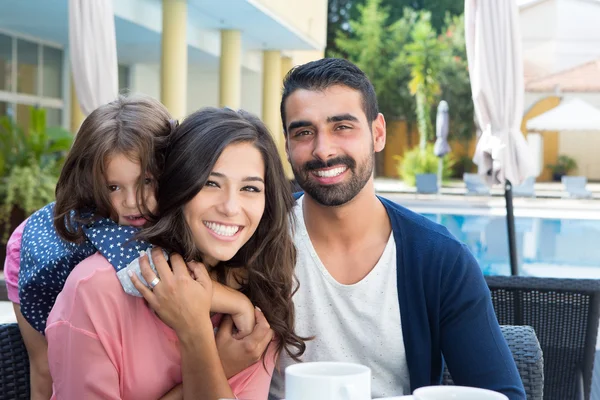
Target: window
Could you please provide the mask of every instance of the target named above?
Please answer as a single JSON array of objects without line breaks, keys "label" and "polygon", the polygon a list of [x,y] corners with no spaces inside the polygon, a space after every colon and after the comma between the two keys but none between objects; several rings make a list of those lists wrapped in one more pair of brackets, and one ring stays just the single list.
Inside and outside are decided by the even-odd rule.
[{"label": "window", "polygon": [[0,34],[0,91],[12,91],[12,38],[6,35]]},{"label": "window", "polygon": [[121,93],[129,89],[130,84],[129,80],[130,70],[129,66],[122,65],[118,65],[118,89],[120,93]]},{"label": "window", "polygon": [[38,64],[39,52],[38,45],[24,40],[18,39],[17,42],[17,92],[21,93],[34,95],[38,94]]},{"label": "window", "polygon": [[29,123],[29,107],[34,106],[46,109],[47,122],[49,126],[61,125],[63,113],[63,77],[64,55],[63,50],[59,47],[39,40],[23,37],[5,32],[0,32],[0,116],[11,115],[20,126],[26,129]]},{"label": "window", "polygon": [[58,98],[62,98],[63,84],[62,74],[63,62],[63,54],[62,50],[43,45],[43,72],[42,76],[43,84],[42,95],[46,97]]}]

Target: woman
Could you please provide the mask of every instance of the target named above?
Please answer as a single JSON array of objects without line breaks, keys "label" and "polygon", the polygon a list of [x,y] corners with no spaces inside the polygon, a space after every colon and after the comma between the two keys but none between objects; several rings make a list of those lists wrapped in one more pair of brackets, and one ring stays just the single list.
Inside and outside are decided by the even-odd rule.
[{"label": "woman", "polygon": [[[160,397],[183,381],[183,398],[221,398],[234,396],[250,399],[266,399],[275,359],[282,349],[295,358],[304,353],[304,341],[294,333],[294,318],[292,301],[295,252],[291,238],[289,215],[293,202],[275,144],[263,123],[247,113],[208,108],[192,114],[172,133],[158,187],[158,222],[143,235],[152,243],[174,252],[170,258],[172,271],[158,249],[152,251],[159,276],[150,270],[145,256],[142,260],[142,273],[154,290],[147,289],[134,275],[132,280],[154,311],[150,310],[143,299],[126,295],[122,290],[113,267],[99,253],[88,258],[73,270],[48,319],[49,358],[55,396],[59,398],[146,399]],[[212,288],[211,277],[244,294],[263,311],[275,335],[275,339],[263,355],[262,360],[229,379],[218,356],[213,327],[219,326],[219,315],[210,315]]]}]

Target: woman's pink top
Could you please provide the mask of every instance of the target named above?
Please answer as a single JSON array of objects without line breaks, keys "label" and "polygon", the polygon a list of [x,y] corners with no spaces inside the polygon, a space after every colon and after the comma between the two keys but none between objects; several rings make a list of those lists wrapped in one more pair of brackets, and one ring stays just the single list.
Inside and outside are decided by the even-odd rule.
[{"label": "woman's pink top", "polygon": [[20,253],[22,237],[27,220],[25,220],[14,230],[9,239],[6,246],[6,256],[4,266],[4,273],[8,297],[13,303],[20,304],[19,296],[18,283],[20,264]]},{"label": "woman's pink top", "polygon": [[[182,381],[181,357],[176,334],[155,315],[142,298],[127,295],[123,290],[114,268],[104,257],[97,253],[84,260],[72,271],[49,316],[46,331],[49,364],[53,382],[53,399],[118,399],[137,400],[158,399]],[[274,351],[272,345],[265,357],[266,370],[261,360],[228,380],[234,395],[242,399],[266,399],[274,366]]]}]

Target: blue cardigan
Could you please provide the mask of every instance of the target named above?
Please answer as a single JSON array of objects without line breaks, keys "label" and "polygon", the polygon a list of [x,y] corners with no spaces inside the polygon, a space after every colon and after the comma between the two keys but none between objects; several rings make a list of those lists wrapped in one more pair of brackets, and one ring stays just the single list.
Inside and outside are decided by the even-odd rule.
[{"label": "blue cardigan", "polygon": [[397,249],[397,284],[405,351],[410,377],[411,391],[423,386],[440,384],[443,364],[442,355],[456,384],[490,389],[504,394],[512,400],[526,399],[523,386],[512,355],[500,330],[491,301],[490,293],[478,263],[464,244],[453,237],[446,228],[389,200],[379,197],[389,216]]}]

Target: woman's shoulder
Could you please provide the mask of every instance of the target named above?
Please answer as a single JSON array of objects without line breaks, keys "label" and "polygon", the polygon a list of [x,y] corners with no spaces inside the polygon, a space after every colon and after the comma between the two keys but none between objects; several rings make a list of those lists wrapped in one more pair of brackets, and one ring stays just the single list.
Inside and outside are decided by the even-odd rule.
[{"label": "woman's shoulder", "polygon": [[99,253],[95,253],[78,264],[69,275],[63,289],[59,295],[48,319],[48,325],[60,321],[68,321],[72,325],[78,328],[90,331],[94,330],[95,322],[101,322],[104,331],[110,331],[106,325],[115,318],[117,314],[124,312],[124,305],[134,297],[125,294],[119,281],[114,268],[107,259]]},{"label": "woman's shoulder", "polygon": [[95,253],[85,259],[76,266],[69,275],[62,292],[70,293],[75,296],[102,296],[119,295],[124,294],[120,283],[117,277],[114,266],[103,256],[99,253]]}]

